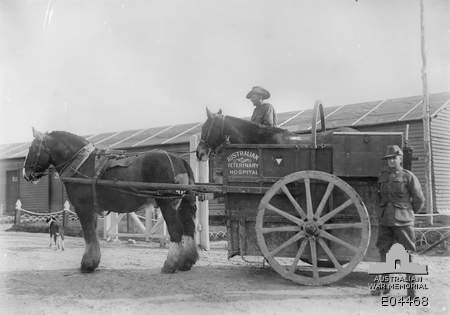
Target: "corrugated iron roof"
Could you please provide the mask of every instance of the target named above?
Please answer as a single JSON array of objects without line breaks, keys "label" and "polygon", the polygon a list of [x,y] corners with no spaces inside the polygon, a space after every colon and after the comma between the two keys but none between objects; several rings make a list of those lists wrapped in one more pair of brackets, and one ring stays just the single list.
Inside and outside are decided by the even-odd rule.
[{"label": "corrugated iron roof", "polygon": [[[326,118],[326,128],[332,128],[347,126],[358,126],[391,123],[398,121],[420,120],[422,116],[422,96],[414,96],[401,98],[381,100],[345,105],[329,106],[324,108],[324,114]],[[161,144],[168,144],[188,142],[190,137],[201,132],[201,123],[195,123],[156,127],[145,129],[120,131],[89,135],[85,138],[97,146],[103,148],[121,149],[126,148],[151,146]],[[310,130],[313,113],[313,109],[286,112],[277,114],[277,118],[280,126],[292,131]],[[29,143],[0,144],[0,159],[23,157],[27,154]],[[442,108],[450,105],[450,92],[430,94],[430,105],[433,116]]]}]

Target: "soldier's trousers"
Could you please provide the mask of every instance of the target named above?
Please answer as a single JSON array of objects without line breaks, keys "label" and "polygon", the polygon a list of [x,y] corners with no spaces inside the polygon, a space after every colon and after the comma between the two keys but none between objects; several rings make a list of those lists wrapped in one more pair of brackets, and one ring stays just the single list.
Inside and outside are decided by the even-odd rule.
[{"label": "soldier's trousers", "polygon": [[[381,261],[386,262],[386,255],[389,250],[394,243],[398,243],[404,246],[404,247],[410,254],[410,263],[412,260],[411,252],[413,252],[416,250],[415,243],[415,235],[413,226],[388,226],[380,225],[378,232],[378,238],[376,244],[377,248],[379,249]],[[415,295],[415,289],[408,289],[407,296],[414,297]],[[413,279],[413,275],[408,274],[409,279]]]},{"label": "soldier's trousers", "polygon": [[386,254],[394,243],[398,243],[404,246],[405,249],[410,252],[414,252],[416,250],[415,243],[415,235],[413,226],[388,226],[380,225],[378,232],[378,237],[376,245],[379,250],[381,258],[381,262],[386,260]]}]

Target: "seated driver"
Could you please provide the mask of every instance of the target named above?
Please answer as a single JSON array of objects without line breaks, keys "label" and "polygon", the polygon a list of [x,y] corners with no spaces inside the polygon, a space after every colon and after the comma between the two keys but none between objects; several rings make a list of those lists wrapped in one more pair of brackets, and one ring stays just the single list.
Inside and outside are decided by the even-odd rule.
[{"label": "seated driver", "polygon": [[247,95],[246,98],[252,102],[255,107],[251,119],[252,122],[266,126],[273,127],[277,127],[277,120],[275,111],[272,105],[269,103],[262,102],[270,97],[270,93],[265,89],[256,85]]}]

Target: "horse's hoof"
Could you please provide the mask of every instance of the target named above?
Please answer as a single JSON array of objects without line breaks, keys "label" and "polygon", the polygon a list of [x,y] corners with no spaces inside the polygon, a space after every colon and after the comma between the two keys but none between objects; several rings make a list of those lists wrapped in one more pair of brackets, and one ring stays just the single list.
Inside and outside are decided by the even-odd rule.
[{"label": "horse's hoof", "polygon": [[90,260],[85,260],[83,259],[81,263],[81,272],[84,273],[90,273],[94,271],[98,267],[99,263],[99,261],[96,261],[92,259]]},{"label": "horse's hoof", "polygon": [[183,255],[183,262],[179,267],[178,269],[181,271],[187,271],[191,270],[192,266],[198,261],[198,254],[195,250],[195,252],[189,252],[184,254],[186,255]]},{"label": "horse's hoof", "polygon": [[168,274],[175,273],[177,269],[177,266],[172,264],[167,263],[167,261],[166,261],[163,266],[161,270],[161,273]]},{"label": "horse's hoof", "polygon": [[81,270],[82,273],[91,273],[95,271],[96,267],[90,266],[86,266],[82,265],[80,270]]},{"label": "horse's hoof", "polygon": [[180,265],[178,269],[182,271],[187,271],[191,269],[194,264],[198,261],[199,257],[197,250],[197,247],[192,237],[183,235],[183,246],[181,252],[181,254]]},{"label": "horse's hoof", "polygon": [[179,270],[182,271],[187,271],[191,270],[192,267],[194,263],[190,262],[186,262],[181,266],[180,265]]}]

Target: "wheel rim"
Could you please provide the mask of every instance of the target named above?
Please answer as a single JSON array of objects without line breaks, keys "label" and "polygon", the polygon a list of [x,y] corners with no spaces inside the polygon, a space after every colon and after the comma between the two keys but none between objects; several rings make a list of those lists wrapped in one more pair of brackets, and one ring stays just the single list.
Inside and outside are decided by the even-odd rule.
[{"label": "wheel rim", "polygon": [[[356,191],[344,181],[331,174],[318,171],[302,171],[288,175],[274,184],[266,193],[259,203],[258,212],[256,219],[256,234],[259,248],[272,267],[276,271],[285,278],[301,284],[310,285],[321,285],[335,282],[351,272],[363,258],[369,244],[370,232],[370,224],[367,210],[362,200]],[[343,229],[356,229],[360,240],[352,240],[353,244],[336,236],[331,232]],[[304,185],[305,198],[303,208],[287,186],[294,183]],[[314,207],[311,191],[311,183],[326,185],[326,190],[320,197],[320,202]],[[327,242],[334,245],[338,250],[347,250],[352,254],[351,258],[346,265],[341,264]],[[271,202],[275,196],[280,194],[285,196],[290,203],[291,211],[274,206]],[[357,214],[351,222],[337,223],[329,222],[345,210]],[[326,206],[333,193],[341,193],[345,200],[337,206],[325,211]],[[327,257],[334,266],[333,270],[324,271],[318,265],[319,260],[318,253],[320,247],[321,255]],[[279,217],[286,222],[280,225],[267,227],[264,221],[266,213]],[[276,244],[270,243],[269,236],[273,233],[286,233],[295,234]],[[289,257],[288,261],[284,258],[276,257],[279,253],[294,246],[296,254]],[[300,273],[298,264],[302,257],[308,250],[311,261],[311,266],[300,266]]]}]

